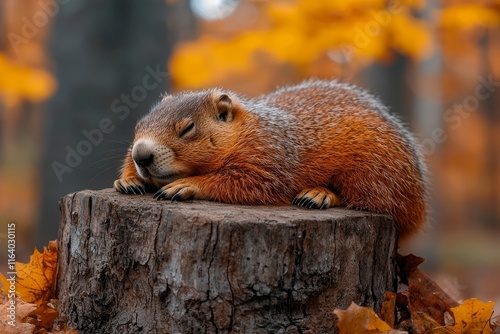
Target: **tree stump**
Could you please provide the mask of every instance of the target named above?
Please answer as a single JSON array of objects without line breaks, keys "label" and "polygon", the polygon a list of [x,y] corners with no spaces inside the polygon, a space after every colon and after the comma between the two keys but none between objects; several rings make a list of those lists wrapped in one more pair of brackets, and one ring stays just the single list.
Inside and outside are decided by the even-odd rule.
[{"label": "tree stump", "polygon": [[336,333],[336,318],[333,314],[334,308],[347,308],[352,301],[379,310],[386,291],[394,291],[396,282],[395,262],[397,235],[392,219],[386,216],[342,209],[310,210],[293,207],[252,207],[200,201],[176,202],[153,200],[151,194],[140,196],[121,195],[111,189],[97,191],[83,191],[68,195],[61,200],[60,247],[58,293],[60,316],[81,333]]}]

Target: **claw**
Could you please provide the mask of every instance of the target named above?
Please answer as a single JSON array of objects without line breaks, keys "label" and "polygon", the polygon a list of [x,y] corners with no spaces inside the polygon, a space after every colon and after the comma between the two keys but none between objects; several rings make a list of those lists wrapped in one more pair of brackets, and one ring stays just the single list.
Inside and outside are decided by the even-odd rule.
[{"label": "claw", "polygon": [[123,194],[127,194],[128,193],[126,189],[123,185],[119,184],[118,184]]},{"label": "claw", "polygon": [[303,198],[299,201],[297,205],[302,207],[306,206],[304,205],[310,200],[306,197]]},{"label": "claw", "polygon": [[180,199],[181,199],[182,195],[181,196],[180,191],[179,191],[173,195],[171,199],[171,201],[176,201]]},{"label": "claw", "polygon": [[129,195],[133,194],[137,195],[141,194],[145,194],[145,186],[140,179],[138,179],[134,177],[129,177],[131,178],[124,178],[116,180],[113,185],[115,189],[119,192],[123,194],[129,194]]},{"label": "claw", "polygon": [[317,206],[315,202],[311,200],[308,202],[307,208],[315,208],[313,207]]},{"label": "claw", "polygon": [[195,198],[198,194],[198,189],[195,183],[194,183],[188,179],[179,179],[159,189],[153,196],[153,198],[158,200],[160,199],[174,201],[181,201]]},{"label": "claw", "polygon": [[316,187],[314,188],[306,189],[301,192],[292,200],[292,204],[305,208],[314,209],[325,209],[334,206],[339,206],[342,204],[340,200],[337,195],[330,190],[326,188],[322,187]]},{"label": "claw", "polygon": [[140,195],[144,194],[144,191],[141,186],[140,186],[137,185],[132,187],[134,190],[136,194],[142,194]]},{"label": "claw", "polygon": [[159,189],[153,196],[153,198],[158,200],[163,199],[165,194],[164,193],[162,189]]}]

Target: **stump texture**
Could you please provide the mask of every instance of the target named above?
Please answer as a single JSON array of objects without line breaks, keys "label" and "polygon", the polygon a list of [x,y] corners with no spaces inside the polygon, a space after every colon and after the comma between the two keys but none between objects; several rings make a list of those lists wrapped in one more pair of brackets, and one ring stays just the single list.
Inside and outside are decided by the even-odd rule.
[{"label": "stump texture", "polygon": [[83,191],[68,195],[61,200],[60,245],[58,295],[61,317],[81,333],[336,333],[336,319],[332,312],[336,308],[347,308],[352,301],[379,309],[386,291],[395,291],[395,259],[397,244],[396,228],[388,216],[342,209],[310,210],[293,207],[257,207],[230,205],[202,201],[176,202],[153,200],[151,194],[140,196],[121,195],[111,189],[98,191]]}]

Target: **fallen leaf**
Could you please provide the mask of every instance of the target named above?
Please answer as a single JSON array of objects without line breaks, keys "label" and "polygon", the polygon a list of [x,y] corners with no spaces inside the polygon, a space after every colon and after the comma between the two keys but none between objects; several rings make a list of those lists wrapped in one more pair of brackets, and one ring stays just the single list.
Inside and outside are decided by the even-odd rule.
[{"label": "fallen leaf", "polygon": [[[57,262],[58,254],[57,241],[50,241],[47,249],[45,246],[42,254],[36,248],[30,258],[30,262],[26,264],[16,262],[16,269],[17,275],[16,279],[15,292],[23,301],[39,305],[46,302],[50,299],[55,297],[55,283],[57,272]],[[0,282],[3,284],[2,291],[9,295],[10,282],[4,276],[0,274]]]},{"label": "fallen leaf", "polygon": [[36,329],[36,326],[29,323],[20,323],[15,325],[17,326],[12,326],[7,324],[4,322],[0,322],[0,332],[3,334],[34,334]]},{"label": "fallen leaf", "polygon": [[[0,333],[5,334],[31,334],[35,332],[36,326],[26,323],[28,315],[34,311],[36,307],[35,305],[30,303],[26,303],[22,301],[18,298],[11,299],[6,297],[0,305],[0,319],[3,321],[0,321]],[[12,299],[15,304],[10,303]]]},{"label": "fallen leaf", "polygon": [[334,312],[339,319],[337,325],[340,334],[347,333],[359,333],[363,334],[374,333],[451,334],[491,334],[498,326],[492,319],[494,302],[485,303],[477,299],[469,299],[460,304],[447,295],[438,285],[417,267],[425,260],[414,255],[402,256],[398,254],[398,270],[400,283],[408,285],[407,291],[391,292],[386,292],[384,300],[381,307],[380,318],[368,307],[361,307],[353,303],[344,311],[337,309]]},{"label": "fallen leaf", "polygon": [[443,326],[438,323],[429,315],[425,313],[417,312],[419,313],[412,313],[412,317],[413,327],[414,328],[413,333],[417,334],[420,333],[445,334],[451,333]]},{"label": "fallen leaf", "polygon": [[29,322],[35,325],[40,328],[40,327],[49,330],[51,330],[54,324],[54,322],[58,315],[58,311],[51,307],[46,304],[42,304],[35,309],[31,314],[31,318]]},{"label": "fallen leaf", "polygon": [[398,255],[398,263],[400,270],[400,278],[402,282],[408,284],[408,291],[406,294],[408,298],[408,310],[412,316],[415,314],[427,314],[441,326],[445,326],[444,315],[446,312],[450,312],[450,308],[458,306],[458,303],[446,294],[437,284],[417,267],[425,260],[412,254],[406,256]]},{"label": "fallen leaf", "polygon": [[396,315],[395,324],[400,324],[403,322],[410,322],[411,320],[411,315],[408,310],[408,298],[404,293],[398,292],[396,296],[396,306],[395,304],[396,311]]},{"label": "fallen leaf", "polygon": [[352,302],[350,306],[345,310],[335,309],[334,313],[339,319],[337,325],[340,334],[358,333],[362,334],[367,333],[384,333],[392,330],[392,328],[375,314],[373,310],[369,307],[358,306],[356,303]]},{"label": "fallen leaf", "polygon": [[384,301],[381,308],[380,312],[380,316],[382,320],[392,327],[394,326],[396,317],[396,302],[397,294],[393,292],[386,292],[384,296]]},{"label": "fallen leaf", "polygon": [[480,300],[475,298],[471,298],[466,300],[458,306],[451,309],[455,320],[454,326],[446,326],[447,329],[453,333],[458,333],[487,334],[491,333],[495,330],[496,326],[491,324],[490,320],[493,313],[494,303],[490,301],[485,303]]},{"label": "fallen leaf", "polygon": [[407,285],[409,284],[408,278],[412,272],[418,269],[417,267],[425,261],[425,259],[411,254],[404,256],[397,253],[397,259],[398,271],[400,278],[401,282]]}]

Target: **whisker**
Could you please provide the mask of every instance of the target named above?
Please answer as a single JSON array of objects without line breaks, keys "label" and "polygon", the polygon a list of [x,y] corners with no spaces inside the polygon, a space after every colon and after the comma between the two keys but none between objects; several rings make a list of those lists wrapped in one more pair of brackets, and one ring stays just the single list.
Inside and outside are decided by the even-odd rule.
[{"label": "whisker", "polygon": [[103,138],[103,141],[119,144],[123,146],[127,146],[127,147],[131,145],[131,142],[129,141],[123,141],[112,139],[107,138]]},{"label": "whisker", "polygon": [[[114,167],[115,166],[109,166],[98,172],[91,177],[90,180],[94,180],[98,177],[109,171],[110,169]],[[119,172],[117,169],[116,173],[116,177],[119,177]]]}]

